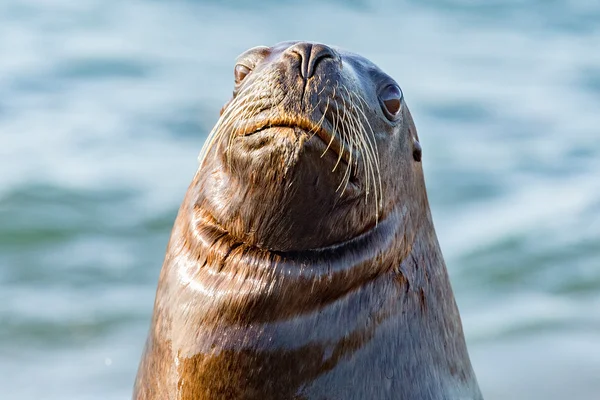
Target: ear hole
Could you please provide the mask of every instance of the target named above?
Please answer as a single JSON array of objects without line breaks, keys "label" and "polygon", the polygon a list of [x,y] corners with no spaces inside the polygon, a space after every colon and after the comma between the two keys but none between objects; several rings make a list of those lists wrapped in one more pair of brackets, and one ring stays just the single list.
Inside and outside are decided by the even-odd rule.
[{"label": "ear hole", "polygon": [[419,142],[415,139],[414,138],[413,149],[413,159],[417,162],[421,162],[422,156],[422,148]]}]

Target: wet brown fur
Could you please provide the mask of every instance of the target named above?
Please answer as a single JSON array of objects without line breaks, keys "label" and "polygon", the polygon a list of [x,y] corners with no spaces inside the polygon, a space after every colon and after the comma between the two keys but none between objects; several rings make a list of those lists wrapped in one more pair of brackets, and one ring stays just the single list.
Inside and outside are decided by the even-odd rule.
[{"label": "wet brown fur", "polygon": [[[482,399],[465,345],[460,319],[431,218],[421,165],[413,156],[418,138],[408,107],[403,103],[400,117],[392,122],[385,119],[377,99],[377,88],[391,79],[365,58],[336,49],[318,64],[305,64],[321,45],[285,42],[270,48],[256,48],[241,56],[241,61],[252,63],[252,69],[222,113],[221,119],[201,157],[201,166],[192,181],[176,219],[159,282],[151,328],[137,376],[134,399],[347,399]],[[263,130],[264,120],[273,127]]]}]

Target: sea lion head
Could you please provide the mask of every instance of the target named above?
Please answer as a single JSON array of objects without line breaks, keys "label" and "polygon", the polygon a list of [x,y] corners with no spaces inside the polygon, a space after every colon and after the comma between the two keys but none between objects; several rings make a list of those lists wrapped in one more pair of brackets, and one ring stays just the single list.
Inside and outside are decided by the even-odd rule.
[{"label": "sea lion head", "polygon": [[373,229],[392,214],[399,217],[406,235],[412,235],[416,222],[413,217],[426,200],[421,167],[421,149],[414,124],[399,84],[366,58],[337,48],[311,42],[284,42],[271,47],[255,47],[239,55],[234,70],[235,85],[232,98],[222,108],[220,118],[210,135],[200,156],[201,165],[198,180],[197,208],[207,213],[219,227],[244,244],[272,251],[283,252],[325,248],[349,241]]}]

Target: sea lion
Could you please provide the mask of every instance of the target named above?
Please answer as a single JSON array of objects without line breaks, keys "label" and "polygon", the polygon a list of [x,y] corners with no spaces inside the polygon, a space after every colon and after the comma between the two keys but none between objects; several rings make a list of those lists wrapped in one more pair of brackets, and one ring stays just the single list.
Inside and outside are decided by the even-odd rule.
[{"label": "sea lion", "polygon": [[466,348],[462,327],[431,217],[421,165],[421,149],[417,132],[399,85],[370,61],[347,51],[317,43],[287,42],[272,47],[253,47],[238,58],[234,71],[235,85],[232,99],[226,104],[199,157],[201,163],[183,201],[172,232],[158,286],[151,327],[134,388],[134,399],[420,399],[482,399]]}]

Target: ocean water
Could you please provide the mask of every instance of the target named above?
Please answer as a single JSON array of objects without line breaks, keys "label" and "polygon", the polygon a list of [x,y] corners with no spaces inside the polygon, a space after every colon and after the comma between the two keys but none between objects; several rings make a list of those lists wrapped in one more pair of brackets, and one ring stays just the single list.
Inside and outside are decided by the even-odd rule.
[{"label": "ocean water", "polygon": [[293,39],[313,40],[341,46],[370,58],[400,83],[417,124],[424,151],[423,160],[433,215],[461,313],[472,361],[486,400],[600,399],[600,2],[593,0],[474,0],[258,2],[227,1],[3,0],[0,11],[0,399],[129,399],[150,318],[157,280],[174,216],[197,166],[196,156],[232,89],[234,58],[248,47]]}]

